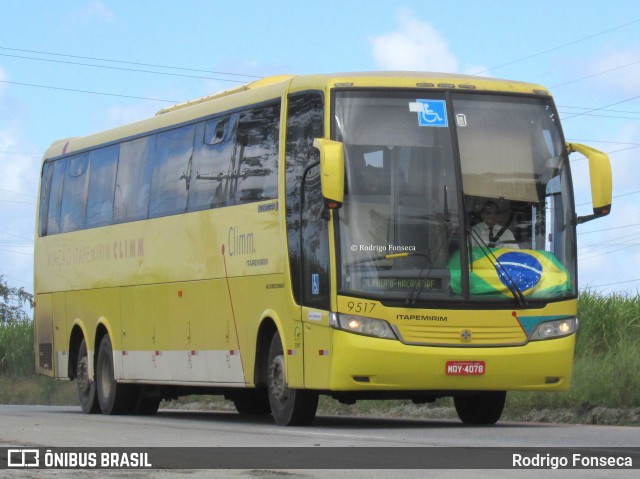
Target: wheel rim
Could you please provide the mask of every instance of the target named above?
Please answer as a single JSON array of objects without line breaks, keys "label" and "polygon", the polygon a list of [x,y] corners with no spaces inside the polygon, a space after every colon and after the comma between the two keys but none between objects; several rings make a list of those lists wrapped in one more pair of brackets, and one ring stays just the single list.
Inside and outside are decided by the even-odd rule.
[{"label": "wheel rim", "polygon": [[100,382],[102,391],[105,398],[110,396],[111,392],[111,381],[112,375],[111,370],[111,366],[108,361],[102,361],[100,373]]},{"label": "wheel rim", "polygon": [[276,399],[280,402],[285,402],[287,398],[287,390],[285,376],[284,356],[280,355],[274,358],[270,366],[269,375],[269,386],[272,397]]},{"label": "wheel rim", "polygon": [[77,368],[77,372],[78,388],[80,392],[84,395],[88,394],[90,390],[90,384],[88,370],[88,360],[87,356],[83,356],[78,363]]}]

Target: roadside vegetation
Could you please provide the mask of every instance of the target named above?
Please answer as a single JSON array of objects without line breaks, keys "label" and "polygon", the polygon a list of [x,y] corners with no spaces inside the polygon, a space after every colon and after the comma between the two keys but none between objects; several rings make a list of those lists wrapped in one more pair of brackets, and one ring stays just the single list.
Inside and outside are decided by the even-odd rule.
[{"label": "roadside vegetation", "polygon": [[[640,295],[615,295],[605,296],[587,291],[582,294],[579,301],[579,321],[573,382],[570,391],[563,393],[509,393],[503,419],[509,420],[611,424],[640,424]],[[0,323],[0,404],[77,404],[75,383],[55,381],[34,375],[33,338],[33,325],[22,317]],[[394,417],[452,418],[456,417],[450,400],[439,400],[435,404],[415,405],[406,401],[362,401],[353,406],[344,406],[329,398],[322,398],[319,414],[370,415]],[[168,403],[167,407],[233,409],[233,405],[217,397],[198,396]]]}]

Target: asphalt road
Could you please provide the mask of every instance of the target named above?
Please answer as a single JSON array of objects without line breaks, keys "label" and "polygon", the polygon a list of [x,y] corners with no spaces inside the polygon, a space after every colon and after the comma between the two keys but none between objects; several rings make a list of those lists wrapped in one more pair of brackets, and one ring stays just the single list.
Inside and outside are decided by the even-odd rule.
[{"label": "asphalt road", "polygon": [[[388,455],[388,448],[428,447],[485,448],[529,448],[533,447],[612,448],[640,447],[640,427],[622,427],[517,423],[502,422],[490,427],[466,427],[454,420],[415,420],[318,416],[311,427],[288,428],[276,426],[270,418],[243,417],[235,413],[162,410],[154,417],[85,415],[76,407],[15,406],[0,405],[0,447],[132,447],[269,447],[288,448],[305,446],[313,454],[312,448],[334,448],[336,460],[351,452],[346,448],[377,449]],[[638,469],[632,470],[451,470],[327,469],[281,469],[254,467],[247,469],[178,470],[168,471],[134,470],[130,471],[0,470],[0,477],[40,478],[57,477],[157,477],[268,478],[319,478],[348,477],[373,479],[390,477],[396,478],[413,477],[445,478],[468,477],[474,478],[495,477],[537,477],[638,477]],[[465,454],[464,448],[455,452]]]}]

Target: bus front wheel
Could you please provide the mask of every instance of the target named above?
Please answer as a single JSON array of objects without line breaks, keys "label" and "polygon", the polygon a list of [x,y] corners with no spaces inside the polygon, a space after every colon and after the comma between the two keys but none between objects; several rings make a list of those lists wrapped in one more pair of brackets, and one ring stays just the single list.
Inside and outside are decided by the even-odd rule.
[{"label": "bus front wheel", "polygon": [[297,425],[309,425],[315,417],[318,403],[318,394],[314,391],[290,389],[286,382],[285,360],[282,343],[277,331],[273,337],[269,350],[267,375],[268,381],[268,395],[272,416],[278,425],[292,426]]},{"label": "bus front wheel", "polygon": [[100,405],[96,393],[96,384],[89,374],[89,362],[87,348],[85,339],[83,338],[78,349],[75,380],[76,378],[77,389],[80,405],[84,414],[92,414],[100,412]]},{"label": "bus front wheel", "polygon": [[464,424],[473,425],[487,425],[494,424],[500,419],[505,405],[506,395],[506,391],[481,391],[473,393],[456,396],[454,396],[454,405],[459,418]]}]

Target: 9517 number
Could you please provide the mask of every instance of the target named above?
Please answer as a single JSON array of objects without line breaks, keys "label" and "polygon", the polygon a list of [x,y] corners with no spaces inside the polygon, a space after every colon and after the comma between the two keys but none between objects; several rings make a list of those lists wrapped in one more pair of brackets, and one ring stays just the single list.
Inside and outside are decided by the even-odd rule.
[{"label": "9517 number", "polygon": [[349,301],[347,304],[348,311],[351,313],[371,313],[374,309],[376,307],[376,303],[372,302],[359,302]]}]

